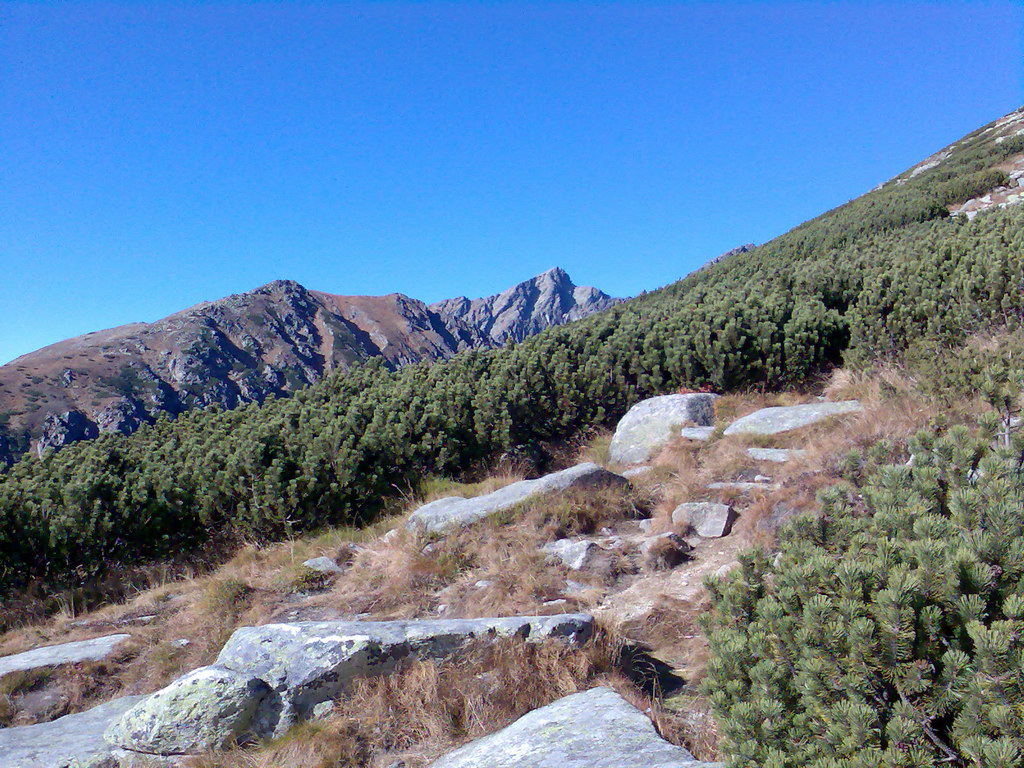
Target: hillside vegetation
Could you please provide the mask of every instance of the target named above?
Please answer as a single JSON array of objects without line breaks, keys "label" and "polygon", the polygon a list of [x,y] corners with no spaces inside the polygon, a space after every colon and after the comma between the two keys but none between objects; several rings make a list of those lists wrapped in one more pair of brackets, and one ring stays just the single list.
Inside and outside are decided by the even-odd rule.
[{"label": "hillside vegetation", "polygon": [[949,208],[1007,180],[997,166],[1024,152],[1024,139],[998,123],[960,140],[941,163],[917,174],[907,174],[756,249],[730,257],[675,284],[578,323],[544,333],[506,350],[468,353],[442,364],[412,366],[396,372],[371,363],[298,392],[294,397],[222,412],[211,410],[162,419],[129,437],[111,435],[13,466],[0,481],[0,585],[19,586],[34,581],[82,580],[118,564],[184,551],[225,530],[250,539],[271,539],[330,524],[365,522],[429,474],[459,475],[505,455],[543,461],[545,446],[617,418],[638,398],[682,387],[712,387],[720,391],[798,385],[844,359],[854,363],[902,353],[923,343],[952,344],[991,326],[1017,327],[1024,307],[1024,210],[1012,208],[988,211],[969,221],[948,215]]}]

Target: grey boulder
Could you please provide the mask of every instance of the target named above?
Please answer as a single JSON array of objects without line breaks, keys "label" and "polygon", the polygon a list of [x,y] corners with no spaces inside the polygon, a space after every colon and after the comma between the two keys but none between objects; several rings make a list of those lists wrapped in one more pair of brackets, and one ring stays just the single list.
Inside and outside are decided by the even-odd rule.
[{"label": "grey boulder", "polygon": [[858,400],[836,402],[821,402],[792,406],[781,406],[765,408],[754,412],[735,421],[723,432],[727,436],[742,434],[770,435],[789,431],[811,425],[831,417],[862,411],[862,406]]},{"label": "grey boulder", "polygon": [[124,641],[131,637],[127,634],[115,634],[108,636],[33,649],[25,652],[0,658],[0,677],[18,671],[24,671],[86,661],[99,661],[106,658]]},{"label": "grey boulder", "polygon": [[607,688],[596,688],[568,696],[527,714],[501,731],[474,741],[434,762],[429,768],[599,768],[711,768],[712,764],[698,762],[686,749],[668,743],[658,735],[649,719],[615,692]]},{"label": "grey boulder", "polygon": [[690,526],[701,538],[715,538],[727,535],[730,531],[735,518],[735,513],[731,505],[708,502],[693,502],[681,504],[673,510],[672,517],[673,524],[677,526]]},{"label": "grey boulder", "polygon": [[103,737],[104,730],[144,697],[136,696],[112,700],[82,713],[69,715],[47,723],[0,729],[0,764],[7,768],[96,768],[111,764],[111,756],[115,750]]},{"label": "grey boulder", "polygon": [[160,755],[180,755],[224,748],[236,742],[244,741],[249,734],[254,714],[269,690],[266,683],[250,675],[215,666],[208,666],[193,670],[159,691],[138,702],[107,729],[105,737],[111,744],[131,751]]},{"label": "grey boulder", "polygon": [[570,468],[535,479],[516,482],[494,492],[473,498],[451,497],[440,499],[422,506],[413,512],[407,524],[412,529],[418,529],[430,533],[440,533],[466,526],[499,512],[509,509],[535,496],[563,491],[575,488],[589,488],[624,485],[627,481],[622,477],[608,471],[593,463],[583,463]]},{"label": "grey boulder", "polygon": [[714,426],[705,426],[703,427],[683,427],[680,431],[680,436],[686,439],[695,441],[704,442],[709,441],[713,435],[715,430]]},{"label": "grey boulder", "polygon": [[305,622],[245,627],[236,630],[218,656],[217,665],[258,677],[269,684],[272,692],[263,702],[254,721],[255,732],[261,736],[279,736],[295,722],[310,717],[315,705],[337,698],[353,678],[383,674],[392,671],[406,659],[442,659],[456,653],[475,637],[519,637],[532,641],[557,638],[572,642],[585,642],[593,633],[593,617],[583,614],[564,614],[555,616],[374,622]]},{"label": "grey boulder", "polygon": [[542,546],[541,550],[553,558],[561,562],[571,570],[598,569],[609,559],[607,552],[593,541],[581,540],[560,539]]},{"label": "grey boulder", "polygon": [[648,460],[671,441],[680,435],[680,428],[689,426],[710,427],[714,425],[714,401],[718,395],[706,393],[695,393],[658,396],[644,400],[634,405],[618,423],[609,448],[609,457],[614,462],[624,464],[640,463]]}]

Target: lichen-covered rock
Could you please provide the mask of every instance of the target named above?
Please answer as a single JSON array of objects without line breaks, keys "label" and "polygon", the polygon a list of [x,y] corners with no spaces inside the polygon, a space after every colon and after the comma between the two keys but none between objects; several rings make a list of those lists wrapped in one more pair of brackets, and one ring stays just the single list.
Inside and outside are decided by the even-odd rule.
[{"label": "lichen-covered rock", "polygon": [[243,741],[250,733],[253,716],[270,689],[265,683],[251,675],[216,666],[207,666],[191,671],[161,690],[141,700],[108,728],[104,736],[111,744],[132,751],[160,755],[187,754],[223,748],[237,741]]},{"label": "lichen-covered rock", "polygon": [[102,637],[33,649],[25,652],[0,658],[0,677],[18,671],[24,671],[86,661],[99,661],[108,657],[121,643],[130,638],[129,634],[115,634]]},{"label": "lichen-covered rock", "polygon": [[254,722],[255,731],[262,736],[280,735],[296,721],[308,718],[317,704],[336,698],[354,678],[392,672],[405,658],[440,659],[453,655],[475,637],[520,637],[531,641],[557,637],[572,642],[585,642],[593,633],[593,618],[584,614],[564,614],[556,616],[374,622],[305,622],[246,627],[236,630],[218,656],[217,665],[255,676],[268,683],[272,692],[263,702]]},{"label": "lichen-covered rock", "polygon": [[423,505],[413,512],[408,522],[409,528],[438,533],[466,526],[501,511],[509,509],[535,496],[563,491],[573,488],[590,488],[625,485],[627,481],[622,477],[608,471],[593,463],[583,463],[570,468],[535,479],[516,482],[491,493],[472,498],[448,497]]},{"label": "lichen-covered rock", "polygon": [[792,406],[781,406],[765,408],[738,419],[725,429],[724,434],[728,436],[739,434],[771,435],[805,427],[831,417],[862,411],[862,405],[855,400],[836,402],[821,402]]},{"label": "lichen-covered rock", "polygon": [[562,699],[529,713],[501,731],[474,741],[434,762],[430,768],[574,768],[712,768],[712,764],[699,762],[684,748],[672,745],[658,735],[649,719],[615,692],[607,688],[594,688]]},{"label": "lichen-covered rock", "polygon": [[0,765],[4,768],[80,768],[109,765],[114,749],[102,736],[108,726],[144,697],[134,696],[112,700],[82,713],[69,715],[47,723],[0,729]]},{"label": "lichen-covered rock", "polygon": [[676,507],[672,514],[673,524],[677,526],[690,526],[701,538],[714,538],[724,536],[728,534],[735,519],[735,514],[733,509],[730,505],[710,502],[692,502],[681,504]]},{"label": "lichen-covered rock", "polygon": [[609,447],[609,456],[612,461],[623,464],[641,463],[648,460],[672,440],[680,436],[680,428],[688,426],[709,427],[714,424],[714,401],[718,395],[707,393],[695,393],[658,396],[644,400],[634,405],[619,422]]}]

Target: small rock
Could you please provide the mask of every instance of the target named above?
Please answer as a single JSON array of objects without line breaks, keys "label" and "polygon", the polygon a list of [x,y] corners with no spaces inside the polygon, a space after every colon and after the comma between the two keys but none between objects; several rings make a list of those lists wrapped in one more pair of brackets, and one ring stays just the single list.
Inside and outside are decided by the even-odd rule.
[{"label": "small rock", "polygon": [[342,573],[343,569],[339,567],[335,561],[325,556],[322,556],[310,559],[303,562],[303,566],[318,573],[332,575],[336,575]]},{"label": "small rock", "polygon": [[481,579],[474,583],[474,586],[479,589],[484,589],[493,585],[493,581],[488,579]]},{"label": "small rock", "polygon": [[721,579],[740,565],[738,561],[732,561],[719,567],[714,573],[714,577],[717,579]]},{"label": "small rock", "polygon": [[797,449],[785,449],[763,448],[751,447],[746,450],[747,455],[751,458],[757,461],[764,461],[776,463],[783,463],[795,458],[802,457],[807,452]]},{"label": "small rock", "polygon": [[717,482],[711,483],[706,486],[709,490],[732,490],[744,492],[759,490],[772,490],[774,486],[761,482],[746,482],[739,481],[735,482]]},{"label": "small rock", "polygon": [[770,483],[773,479],[769,476],[759,474],[754,476],[753,482],[758,483]]},{"label": "small rock", "polygon": [[190,645],[191,641],[186,638],[179,638],[171,642],[171,645],[176,648],[184,648]]},{"label": "small rock", "polygon": [[653,469],[653,467],[648,465],[642,465],[622,472],[622,476],[628,479],[630,479],[650,473]]},{"label": "small rock", "polygon": [[672,532],[667,532],[646,540],[641,546],[645,567],[649,570],[655,571],[675,568],[690,559],[692,548],[683,538]]},{"label": "small rock", "polygon": [[331,701],[326,701],[315,704],[311,711],[311,719],[318,720],[326,719],[328,717],[332,714],[334,707],[334,703]]},{"label": "small rock", "polygon": [[672,517],[673,524],[677,526],[689,525],[700,536],[704,538],[715,538],[727,535],[730,531],[736,516],[732,506],[725,504],[706,502],[681,503],[673,512]]},{"label": "small rock", "polygon": [[552,607],[564,607],[568,605],[568,601],[562,598],[545,601],[541,604],[545,607],[551,608]]},{"label": "small rock", "polygon": [[564,591],[566,595],[571,596],[581,593],[589,589],[588,585],[572,580],[567,580],[565,589]]},{"label": "small rock", "polygon": [[686,439],[702,442],[706,442],[710,440],[715,431],[715,427],[711,426],[705,426],[703,427],[685,427],[680,430],[680,436]]},{"label": "small rock", "polygon": [[607,552],[593,541],[561,539],[542,546],[542,551],[563,563],[567,567],[573,570],[589,569],[594,570],[606,570],[610,563]]},{"label": "small rock", "polygon": [[653,520],[649,519],[646,519],[638,521],[638,526],[643,533],[649,533],[651,529],[653,524]]}]

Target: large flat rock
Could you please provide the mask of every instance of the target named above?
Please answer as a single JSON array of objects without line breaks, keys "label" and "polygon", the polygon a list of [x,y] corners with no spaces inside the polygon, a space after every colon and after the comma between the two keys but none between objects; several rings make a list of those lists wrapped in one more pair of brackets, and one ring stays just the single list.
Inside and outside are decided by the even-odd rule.
[{"label": "large flat rock", "polygon": [[4,768],[90,768],[101,765],[114,753],[114,747],[104,740],[103,734],[106,729],[145,696],[133,696],[113,700],[79,714],[68,715],[48,723],[10,728],[0,730],[0,765]]},{"label": "large flat rock", "polygon": [[614,462],[622,464],[633,464],[647,461],[673,440],[681,436],[681,429],[685,427],[712,427],[714,423],[714,401],[718,395],[707,393],[695,393],[658,396],[644,400],[634,405],[619,422],[609,447],[609,457]]},{"label": "large flat rock", "polygon": [[353,678],[383,674],[392,671],[405,659],[440,659],[450,656],[478,637],[520,637],[532,641],[555,637],[574,642],[585,642],[593,633],[593,618],[585,614],[566,614],[557,616],[375,622],[304,622],[239,628],[231,637],[217,658],[217,665],[259,678],[270,686],[271,692],[263,701],[253,723],[253,732],[262,736],[280,735],[294,723],[309,716],[317,704],[337,698]]},{"label": "large flat rock", "polygon": [[562,699],[529,713],[501,731],[473,742],[434,762],[430,768],[573,768],[711,768],[714,764],[698,762],[685,748],[672,745],[658,735],[649,719],[615,692],[607,688],[594,688]]},{"label": "large flat rock", "polygon": [[408,527],[432,533],[440,533],[469,525],[498,512],[509,509],[535,496],[563,491],[573,488],[588,488],[623,485],[627,482],[624,478],[608,471],[593,463],[583,463],[570,468],[535,479],[516,482],[494,492],[473,498],[451,497],[440,499],[422,506],[413,512],[408,522]]},{"label": "large flat rock", "polygon": [[92,639],[36,648],[25,652],[0,658],[0,677],[14,672],[51,667],[87,661],[99,661],[106,658],[124,641],[131,637],[127,634],[115,634]]},{"label": "large flat rock", "polygon": [[831,417],[861,411],[863,407],[858,400],[836,402],[821,402],[792,406],[779,406],[766,408],[756,411],[733,422],[723,433],[727,436],[742,434],[769,435],[790,431],[808,426]]}]

